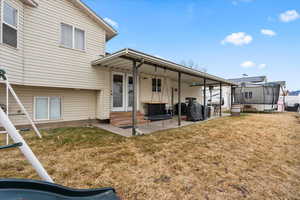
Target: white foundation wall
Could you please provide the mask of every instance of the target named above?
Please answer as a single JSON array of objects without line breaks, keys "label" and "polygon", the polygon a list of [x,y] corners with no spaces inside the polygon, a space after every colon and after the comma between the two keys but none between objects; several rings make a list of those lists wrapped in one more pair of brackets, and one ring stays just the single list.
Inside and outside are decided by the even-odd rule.
[{"label": "white foundation wall", "polygon": [[[12,86],[31,117],[34,119],[34,96],[57,96],[61,97],[62,109],[62,119],[58,120],[36,121],[34,123],[46,123],[57,122],[74,121],[81,120],[96,119],[96,109],[97,91],[93,90],[81,90],[57,88],[41,87],[34,87],[13,85]],[[22,111],[21,110],[18,105],[15,101],[11,94],[10,96],[8,109],[10,114],[14,114],[10,118],[15,125],[25,125],[30,124],[25,116],[26,115],[14,115]],[[0,84],[0,104],[6,104],[6,92],[4,84]]]}]

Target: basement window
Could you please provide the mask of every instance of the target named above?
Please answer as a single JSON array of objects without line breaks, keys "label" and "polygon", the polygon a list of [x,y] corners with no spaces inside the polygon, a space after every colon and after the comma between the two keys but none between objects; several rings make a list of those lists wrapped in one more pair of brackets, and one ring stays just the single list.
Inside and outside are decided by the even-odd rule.
[{"label": "basement window", "polygon": [[6,2],[4,0],[3,7],[3,12],[2,31],[2,43],[6,44],[15,48],[17,48],[18,44],[18,10]]},{"label": "basement window", "polygon": [[35,97],[34,107],[35,109],[35,120],[39,120],[37,121],[44,120],[57,120],[61,119],[61,98],[59,97]]}]

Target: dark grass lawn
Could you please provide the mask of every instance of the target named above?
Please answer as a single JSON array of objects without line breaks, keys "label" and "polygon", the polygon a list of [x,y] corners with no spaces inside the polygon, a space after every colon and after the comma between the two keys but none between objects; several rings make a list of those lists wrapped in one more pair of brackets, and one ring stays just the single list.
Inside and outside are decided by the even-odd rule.
[{"label": "dark grass lawn", "polygon": [[[42,140],[36,138],[33,132],[24,133],[25,138],[48,171],[57,183],[76,188],[89,188],[111,186],[115,188],[122,199],[134,200],[165,199],[191,200],[195,199],[300,199],[300,118],[295,114],[289,113],[281,114],[247,114],[240,117],[227,117],[176,129],[158,132],[150,135],[128,138],[121,137],[96,128],[64,128],[41,131],[44,136]],[[28,178],[39,179],[34,171],[21,154],[18,149],[0,151],[0,177],[11,178]]]}]

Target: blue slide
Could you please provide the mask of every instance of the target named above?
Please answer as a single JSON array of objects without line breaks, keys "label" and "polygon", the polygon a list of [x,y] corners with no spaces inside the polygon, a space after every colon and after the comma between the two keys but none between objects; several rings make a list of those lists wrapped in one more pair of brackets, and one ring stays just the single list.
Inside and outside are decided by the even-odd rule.
[{"label": "blue slide", "polygon": [[0,179],[0,199],[7,200],[119,200],[114,189],[113,188],[91,189],[73,189],[59,185],[42,181],[23,179]]}]

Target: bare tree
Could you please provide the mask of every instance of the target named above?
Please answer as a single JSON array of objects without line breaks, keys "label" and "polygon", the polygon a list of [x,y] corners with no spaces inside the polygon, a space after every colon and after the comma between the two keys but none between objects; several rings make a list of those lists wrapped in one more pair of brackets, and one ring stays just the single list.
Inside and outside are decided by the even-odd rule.
[{"label": "bare tree", "polygon": [[203,72],[207,72],[207,69],[205,67],[201,66],[193,60],[191,59],[187,61],[185,60],[183,60],[180,62],[181,64],[182,65],[186,67],[187,67],[198,70]]}]

